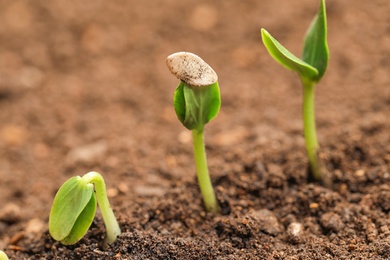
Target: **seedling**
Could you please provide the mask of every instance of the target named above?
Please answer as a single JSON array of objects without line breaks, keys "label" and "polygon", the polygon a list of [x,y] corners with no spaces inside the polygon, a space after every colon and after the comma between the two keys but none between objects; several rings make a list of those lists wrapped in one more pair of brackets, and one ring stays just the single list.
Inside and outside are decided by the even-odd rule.
[{"label": "seedling", "polygon": [[218,114],[221,103],[219,86],[217,81],[218,79],[217,75],[213,69],[197,55],[187,52],[179,52],[168,56],[166,63],[169,69],[180,81],[180,82],[174,93],[174,108],[178,118],[185,127],[192,131],[194,150],[194,155],[198,180],[206,210],[209,212],[217,213],[219,209],[218,205],[211,182],[208,170],[204,141],[204,126]]},{"label": "seedling", "polygon": [[106,242],[111,243],[115,241],[117,237],[121,232],[120,228],[108,201],[104,179],[98,172],[89,172],[82,177],[78,176],[72,177],[61,186],[56,195],[51,210],[49,220],[49,231],[52,237],[63,244],[68,245],[74,244],[80,240],[85,234],[89,228],[95,216],[97,204],[99,205],[106,228]]},{"label": "seedling", "polygon": [[330,180],[321,165],[318,155],[319,147],[317,139],[316,132],[314,109],[314,102],[315,86],[322,78],[327,68],[329,52],[327,42],[327,32],[326,13],[325,0],[320,0],[320,7],[307,32],[304,41],[302,60],[295,56],[284,47],[273,37],[265,29],[261,29],[262,39],[265,46],[271,56],[278,62],[285,67],[298,73],[303,87],[303,111],[304,133],[311,172],[314,179],[323,181],[325,185],[330,185]]}]

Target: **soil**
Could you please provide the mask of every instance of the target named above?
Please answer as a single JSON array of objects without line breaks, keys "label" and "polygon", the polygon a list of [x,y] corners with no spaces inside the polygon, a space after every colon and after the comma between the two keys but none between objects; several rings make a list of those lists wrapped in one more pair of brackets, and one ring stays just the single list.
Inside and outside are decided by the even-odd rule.
[{"label": "soil", "polygon": [[[10,1],[0,0],[0,247],[13,259],[390,259],[390,21],[388,0],[327,1],[330,59],[328,71],[316,89],[316,114],[321,157],[335,184],[330,189],[309,179],[302,128],[301,107],[302,90],[297,76],[272,60],[261,43],[260,28],[266,28],[294,53],[299,54],[304,33],[317,9],[317,2],[308,0],[284,1],[181,1],[167,0],[162,3],[154,1]],[[217,118],[206,126],[206,146],[210,171],[222,213],[214,216],[205,212],[197,185],[190,132],[181,125],[173,111],[172,96],[178,81],[166,69],[165,58],[176,51],[189,51],[198,54],[218,72],[223,105]],[[83,175],[94,169],[105,177],[110,201],[122,228],[123,234],[106,249],[103,244],[106,229],[98,213],[87,235],[75,245],[65,246],[53,240],[47,232],[47,221],[54,195],[63,182],[74,175]]]}]

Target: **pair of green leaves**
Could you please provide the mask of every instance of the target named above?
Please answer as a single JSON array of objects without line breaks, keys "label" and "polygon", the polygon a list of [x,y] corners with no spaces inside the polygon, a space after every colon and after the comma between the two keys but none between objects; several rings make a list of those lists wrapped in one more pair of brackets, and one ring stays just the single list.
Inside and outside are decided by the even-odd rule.
[{"label": "pair of green leaves", "polygon": [[325,0],[320,0],[320,7],[307,32],[304,43],[302,58],[301,60],[290,52],[284,47],[273,37],[265,29],[261,29],[263,43],[272,57],[283,66],[291,70],[298,72],[301,78],[313,82],[319,82],[325,72],[327,67],[329,54],[327,42],[327,32],[326,13]]},{"label": "pair of green leaves", "polygon": [[52,207],[49,220],[49,231],[52,237],[63,244],[68,245],[74,244],[82,238],[88,230],[94,218],[96,211],[97,203],[94,191],[94,185],[88,182],[79,176],[75,176],[64,183],[56,194]]},{"label": "pair of green leaves", "polygon": [[190,130],[197,130],[202,131],[205,124],[212,120],[218,113],[221,105],[220,92],[218,82],[212,84],[207,86],[191,86],[183,81],[181,81],[175,91],[174,96],[174,108],[178,118],[185,127]]},{"label": "pair of green leaves", "polygon": [[77,176],[70,179],[63,184],[57,193],[54,200],[50,214],[49,223],[49,231],[54,239],[66,245],[74,244],[82,238],[89,228],[95,216],[97,205],[99,206],[106,228],[106,241],[108,244],[114,242],[121,233],[120,227],[110,206],[107,195],[105,183],[103,177],[97,172],[92,171],[81,177]]}]

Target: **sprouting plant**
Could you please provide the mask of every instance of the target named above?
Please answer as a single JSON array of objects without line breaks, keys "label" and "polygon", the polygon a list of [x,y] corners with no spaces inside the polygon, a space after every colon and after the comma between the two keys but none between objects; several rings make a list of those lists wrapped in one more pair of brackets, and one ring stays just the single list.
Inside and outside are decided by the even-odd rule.
[{"label": "sprouting plant", "polygon": [[166,62],[169,69],[180,81],[180,82],[174,93],[174,108],[178,118],[185,127],[192,131],[194,150],[194,155],[198,180],[204,203],[207,211],[217,213],[219,209],[210,178],[208,170],[204,141],[204,126],[218,114],[221,103],[219,86],[217,81],[218,77],[213,69],[197,55],[187,52],[179,52],[168,56]]},{"label": "sprouting plant", "polygon": [[4,251],[0,250],[0,260],[8,260],[9,259],[7,255],[6,255]]},{"label": "sprouting plant", "polygon": [[304,133],[311,172],[314,179],[323,181],[325,185],[330,185],[330,179],[326,176],[324,168],[321,166],[318,154],[319,148],[316,133],[314,109],[314,103],[315,85],[322,79],[327,67],[329,54],[327,40],[327,32],[326,13],[325,0],[320,0],[320,7],[307,32],[305,37],[302,57],[302,60],[295,56],[284,47],[264,29],[261,29],[262,39],[265,46],[271,56],[278,62],[285,67],[298,73],[303,87],[303,111]]},{"label": "sprouting plant", "polygon": [[121,232],[120,228],[108,201],[104,179],[98,172],[89,172],[82,177],[78,176],[73,177],[68,180],[61,186],[56,195],[51,210],[49,220],[49,231],[52,237],[63,244],[68,245],[74,244],[80,240],[85,234],[89,228],[95,216],[97,204],[99,205],[106,229],[106,242],[111,243],[115,241],[117,237]]}]

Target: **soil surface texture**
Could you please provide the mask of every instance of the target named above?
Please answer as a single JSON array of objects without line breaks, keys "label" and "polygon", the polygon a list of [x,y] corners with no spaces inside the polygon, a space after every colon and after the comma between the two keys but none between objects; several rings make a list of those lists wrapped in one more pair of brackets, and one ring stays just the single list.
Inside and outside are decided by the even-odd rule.
[{"label": "soil surface texture", "polygon": [[[298,76],[273,61],[261,42],[260,28],[265,28],[293,53],[300,55],[304,34],[317,10],[319,1],[308,0],[184,1],[38,1],[0,0],[0,248],[12,259],[292,259],[390,259],[390,6],[388,0],[327,1],[330,59],[327,72],[316,88],[316,117],[321,159],[333,180],[333,187],[327,187],[308,178],[308,165],[302,128],[302,89]],[[197,183],[190,131],[186,130],[176,117],[172,103],[173,93],[179,82],[167,69],[164,58],[177,51],[190,51],[202,57],[218,74],[222,100],[221,113],[205,127],[205,140],[211,177],[222,213],[215,215],[205,212]],[[110,202],[123,232],[108,248],[104,246],[105,228],[99,211],[87,235],[74,245],[64,246],[50,237],[47,224],[52,201],[59,187],[72,176],[83,175],[90,171],[99,171],[105,178]]]}]

